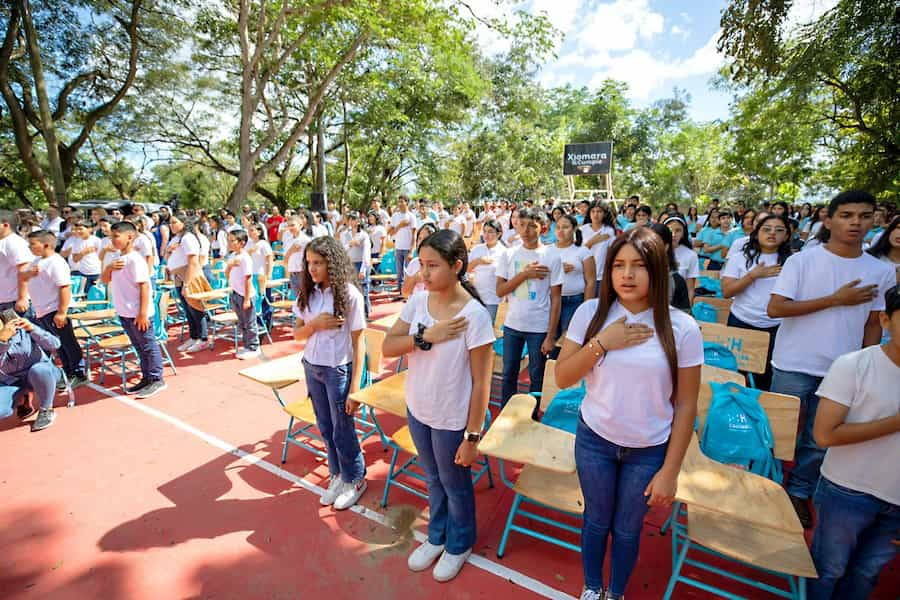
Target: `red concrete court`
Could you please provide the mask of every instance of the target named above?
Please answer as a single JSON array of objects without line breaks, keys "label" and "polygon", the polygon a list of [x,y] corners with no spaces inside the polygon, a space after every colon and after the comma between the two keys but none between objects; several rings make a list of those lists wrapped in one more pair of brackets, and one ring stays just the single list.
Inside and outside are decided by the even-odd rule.
[{"label": "red concrete court", "polygon": [[[78,406],[67,410],[61,397],[57,421],[49,430],[33,434],[14,418],[0,422],[0,453],[4,457],[0,480],[0,598],[100,598],[123,599],[198,598],[493,598],[565,597],[579,594],[582,582],[579,554],[513,533],[503,560],[495,555],[513,494],[500,483],[494,462],[496,487],[489,490],[485,479],[476,487],[479,531],[476,553],[481,556],[448,585],[435,583],[428,572],[413,575],[404,564],[414,543],[412,530],[423,531],[425,502],[396,488],[387,510],[378,505],[390,455],[373,436],[364,445],[370,488],[363,498],[366,514],[319,507],[318,496],[300,484],[320,485],[328,472],[320,460],[298,448],[292,448],[285,466],[279,460],[287,419],[268,390],[236,374],[248,364],[232,358],[230,345],[219,340],[216,353],[176,354],[177,339],[170,344],[179,375],[166,374],[169,390],[147,401],[115,398],[88,387],[78,391]],[[630,599],[661,598],[670,572],[670,539],[657,533],[666,513],[656,510],[648,515],[640,560],[627,594]],[[885,571],[876,598],[895,598],[900,585],[897,560]],[[300,349],[282,329],[274,346],[263,344],[265,355],[275,358]],[[710,596],[682,585],[675,598],[701,598]],[[397,304],[381,304],[374,315],[375,319],[399,308]],[[731,585],[733,592],[757,598],[761,593]],[[288,399],[304,393],[300,383],[286,390]],[[119,393],[114,377],[106,382],[113,394]]]}]

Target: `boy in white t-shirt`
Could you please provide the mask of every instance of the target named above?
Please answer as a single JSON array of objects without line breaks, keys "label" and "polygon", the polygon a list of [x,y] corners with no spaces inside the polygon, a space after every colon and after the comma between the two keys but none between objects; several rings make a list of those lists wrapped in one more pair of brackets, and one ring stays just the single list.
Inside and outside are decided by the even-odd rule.
[{"label": "boy in white t-shirt", "polygon": [[900,293],[895,285],[885,296],[885,311],[880,314],[881,326],[890,333],[890,341],[881,346],[872,346],[839,357],[832,365],[817,391],[820,401],[813,432],[817,442],[827,449],[814,499],[818,521],[811,550],[819,578],[808,580],[809,598],[869,598],[876,585],[879,574],[898,552],[894,542],[900,532],[900,472],[895,461],[900,455],[900,308]]},{"label": "boy in white t-shirt", "polygon": [[395,264],[398,282],[398,294],[402,291],[405,267],[408,261],[413,244],[414,229],[416,225],[416,219],[414,214],[408,210],[408,199],[402,195],[398,199],[398,210],[390,217],[388,233],[394,240]]},{"label": "boy in white t-shirt", "polygon": [[57,351],[64,370],[72,387],[77,387],[87,381],[82,366],[83,353],[75,336],[72,324],[66,315],[71,301],[71,278],[69,266],[63,258],[55,252],[57,239],[53,233],[48,231],[39,231],[29,234],[28,241],[32,253],[37,259],[33,261],[23,275],[27,281],[36,323],[44,329],[60,339],[60,346]]},{"label": "boy in white t-shirt", "polygon": [[29,308],[29,299],[26,281],[19,276],[33,259],[28,243],[15,232],[18,225],[18,216],[12,211],[0,210],[0,311],[12,308],[20,315],[25,315]]},{"label": "boy in white t-shirt", "polygon": [[92,225],[84,221],[78,221],[73,228],[73,235],[68,238],[60,254],[65,258],[67,258],[72,274],[84,276],[85,280],[84,292],[87,293],[100,276],[102,269],[99,254],[101,245],[100,239],[93,235]]},{"label": "boy in white t-shirt", "polygon": [[863,239],[872,222],[876,199],[864,191],[848,191],[837,195],[830,202],[825,224],[832,234],[827,244],[789,257],[777,278],[768,305],[768,317],[782,319],[776,338],[772,356],[773,375],[771,391],[800,397],[803,423],[799,435],[795,464],[786,487],[802,524],[808,528],[813,524],[808,504],[819,478],[819,471],[825,452],[814,441],[812,431],[818,400],[816,390],[833,362],[838,356],[878,343],[882,335],[877,313],[884,308],[884,292],[895,284],[895,275],[888,265],[862,251]]},{"label": "boy in white t-shirt", "polygon": [[115,311],[139,358],[141,379],[136,385],[124,388],[126,394],[136,394],[139,399],[150,397],[168,388],[163,379],[163,366],[160,344],[154,333],[155,308],[153,301],[153,292],[146,260],[133,250],[133,241],[139,234],[134,225],[126,220],[112,225],[111,232],[114,246],[121,256],[104,269],[102,276],[104,282],[111,283],[115,291],[112,298]]},{"label": "boy in white t-shirt", "polygon": [[[285,241],[284,245],[285,251],[283,260],[287,267],[291,287],[294,293],[295,297],[299,294],[303,272],[304,253],[306,245],[312,240],[302,229],[306,225],[304,216],[294,215],[289,218],[287,222],[288,229],[285,233]],[[287,241],[288,234],[291,238]]]},{"label": "boy in white t-shirt", "polygon": [[226,275],[231,290],[230,301],[231,310],[237,315],[238,329],[242,334],[244,349],[237,351],[236,357],[243,360],[259,357],[259,338],[255,306],[256,292],[252,281],[253,271],[253,261],[245,249],[248,239],[246,231],[236,230],[228,234],[229,251],[233,254],[226,268]]},{"label": "boy in white t-shirt", "polygon": [[501,402],[504,406],[511,396],[516,393],[522,353],[526,345],[528,349],[530,386],[531,392],[541,392],[546,357],[554,349],[561,307],[561,297],[564,274],[559,256],[554,256],[539,240],[545,224],[545,216],[540,210],[522,209],[518,213],[518,229],[522,242],[520,247],[510,249],[504,262],[497,270],[497,297],[509,296],[509,307],[503,329],[503,368]]}]

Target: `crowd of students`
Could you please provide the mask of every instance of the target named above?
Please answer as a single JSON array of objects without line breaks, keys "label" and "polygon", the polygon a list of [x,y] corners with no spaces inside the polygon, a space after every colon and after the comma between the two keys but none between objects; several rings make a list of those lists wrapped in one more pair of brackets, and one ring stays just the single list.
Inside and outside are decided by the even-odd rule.
[{"label": "crowd of students", "polygon": [[[621,209],[599,200],[574,204],[486,202],[479,215],[464,201],[447,211],[441,203],[399,197],[390,214],[376,199],[366,214],[349,211],[244,212],[241,219],[178,214],[109,223],[109,260],[86,222],[74,221],[66,262],[52,254],[56,239],[49,228],[28,234],[32,249],[26,256],[7,213],[0,215],[0,277],[1,306],[27,311],[29,293],[38,323],[71,347],[66,315],[66,267],[112,282],[114,303],[141,358],[143,380],[128,392],[162,389],[162,368],[147,340],[153,247],[137,251],[139,237],[148,233],[178,288],[208,268],[210,256],[226,256],[232,308],[238,316],[245,346],[241,359],[259,355],[252,275],[271,277],[274,256],[270,242],[280,241],[294,297],[295,339],[306,341],[302,367],[327,452],[331,478],[320,502],[340,510],[354,505],[366,490],[366,466],[355,431],[350,394],[360,386],[364,349],[360,338],[371,307],[369,277],[390,246],[404,306],[382,347],[385,357],[408,356],[409,374],[406,392],[409,426],[427,482],[430,517],[427,541],[410,554],[409,569],[421,572],[436,562],[432,575],[441,582],[454,578],[466,561],[476,538],[475,503],[470,467],[477,457],[490,392],[494,319],[502,302],[508,303],[503,329],[502,405],[517,391],[521,359],[527,353],[530,391],[540,392],[547,358],[558,355],[555,377],[562,388],[584,380],[586,390],[576,434],[575,459],[584,499],[582,547],[586,599],[621,599],[638,557],[641,527],[649,506],[670,504],[675,497],[677,476],[694,427],[704,353],[701,329],[690,313],[694,298],[704,293],[700,271],[719,270],[722,294],[733,301],[727,324],[770,333],[768,370],[756,380],[757,387],[801,398],[801,421],[796,460],[786,487],[803,527],[812,527],[811,500],[818,516],[812,552],[820,577],[809,582],[810,598],[865,597],[897,550],[892,543],[900,526],[900,472],[883,456],[900,456],[900,217],[866,192],[839,193],[825,206],[784,204],[727,208],[714,201],[704,214],[670,204],[659,215],[633,197]],[[193,353],[206,348],[206,314],[185,303],[191,338],[179,349]],[[75,350],[61,361],[71,378],[83,377]],[[610,537],[610,581],[604,583],[603,566]]]}]

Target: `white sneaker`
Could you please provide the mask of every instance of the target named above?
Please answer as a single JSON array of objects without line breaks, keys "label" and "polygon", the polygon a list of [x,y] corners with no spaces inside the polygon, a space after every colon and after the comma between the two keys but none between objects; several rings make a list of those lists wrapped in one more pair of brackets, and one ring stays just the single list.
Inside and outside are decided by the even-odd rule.
[{"label": "white sneaker", "polygon": [[189,348],[195,344],[198,340],[192,339],[188,339],[177,347],[177,350],[180,352],[186,351]]},{"label": "white sneaker", "polygon": [[253,350],[244,350],[236,352],[236,357],[242,360],[246,360],[259,357],[261,353],[259,349]]},{"label": "white sneaker", "polygon": [[366,479],[362,478],[355,482],[347,483],[343,483],[341,490],[334,502],[333,506],[337,510],[344,510],[349,508],[356,503],[367,488],[367,484]]},{"label": "white sneaker", "polygon": [[323,506],[329,506],[333,504],[339,494],[343,489],[343,483],[339,476],[332,476],[330,479],[329,485],[327,489],[320,498],[320,504]]},{"label": "white sneaker", "polygon": [[185,350],[189,353],[194,353],[199,352],[205,350],[209,347],[209,342],[205,340],[196,340],[190,347]]},{"label": "white sneaker", "polygon": [[408,565],[409,569],[415,572],[423,571],[431,566],[438,557],[443,553],[444,545],[434,545],[426,541],[412,552],[408,558]]},{"label": "white sneaker", "polygon": [[583,590],[579,600],[603,600],[605,597],[603,591],[592,590],[587,588]]},{"label": "white sneaker", "polygon": [[462,554],[454,555],[444,551],[433,570],[433,578],[439,582],[446,582],[454,579],[465,563],[471,553],[471,548]]}]

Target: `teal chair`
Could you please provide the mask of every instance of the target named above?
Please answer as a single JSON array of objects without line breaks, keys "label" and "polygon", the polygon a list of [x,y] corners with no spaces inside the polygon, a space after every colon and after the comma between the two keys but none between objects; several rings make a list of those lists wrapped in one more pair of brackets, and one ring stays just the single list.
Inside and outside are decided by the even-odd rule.
[{"label": "teal chair", "polygon": [[109,306],[109,300],[107,296],[107,286],[98,282],[88,290],[85,301],[88,310],[98,310],[106,308]]}]

